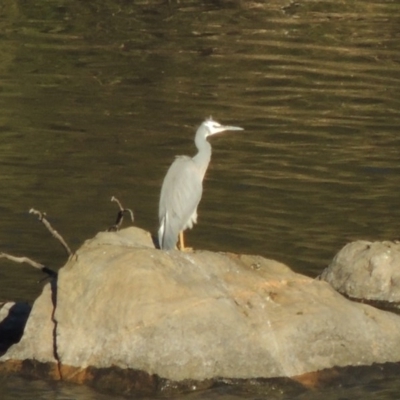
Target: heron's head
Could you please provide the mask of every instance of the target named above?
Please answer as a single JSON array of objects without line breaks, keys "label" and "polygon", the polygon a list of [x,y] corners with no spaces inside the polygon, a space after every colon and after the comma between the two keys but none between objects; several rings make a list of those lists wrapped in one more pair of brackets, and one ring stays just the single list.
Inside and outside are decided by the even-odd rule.
[{"label": "heron's head", "polygon": [[234,126],[226,126],[222,125],[216,121],[213,120],[212,117],[210,117],[204,121],[202,125],[204,127],[205,131],[205,137],[206,137],[223,132],[228,130],[233,131],[243,130],[243,128]]}]

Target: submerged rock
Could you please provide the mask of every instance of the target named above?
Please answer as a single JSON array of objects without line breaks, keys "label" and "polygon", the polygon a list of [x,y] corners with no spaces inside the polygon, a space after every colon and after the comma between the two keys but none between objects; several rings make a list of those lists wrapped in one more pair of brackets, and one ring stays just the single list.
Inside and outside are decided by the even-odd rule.
[{"label": "submerged rock", "polygon": [[18,343],[22,336],[26,323],[32,307],[26,303],[7,302],[0,304],[0,356],[4,354],[12,344]]},{"label": "submerged rock", "polygon": [[341,249],[335,257],[327,269],[325,269],[321,275],[321,279],[328,282],[338,291],[354,299],[368,300],[393,303],[399,305],[400,303],[400,243],[387,241],[383,242],[372,242],[360,240],[348,244]]},{"label": "submerged rock", "polygon": [[0,369],[22,369],[30,359],[31,370],[37,371],[37,359],[51,376],[71,381],[92,383],[96,381],[109,388],[120,385],[123,392],[138,391],[158,392],[175,385],[180,388],[204,388],[217,381],[246,380],[257,378],[297,378],[304,374],[338,366],[369,365],[375,363],[396,362],[400,360],[398,333],[400,329],[400,317],[365,305],[352,302],[340,295],[327,283],[298,274],[279,262],[255,256],[203,251],[187,252],[155,250],[149,234],[137,228],[130,228],[114,233],[101,233],[85,243],[60,271],[56,284],[46,286],[34,305],[22,339],[0,358]]}]

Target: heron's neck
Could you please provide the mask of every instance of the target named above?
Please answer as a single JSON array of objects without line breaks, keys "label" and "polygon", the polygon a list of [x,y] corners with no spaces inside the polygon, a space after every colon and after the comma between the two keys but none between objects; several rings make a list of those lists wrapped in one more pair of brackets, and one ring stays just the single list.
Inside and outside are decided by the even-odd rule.
[{"label": "heron's neck", "polygon": [[199,140],[198,141],[196,137],[195,143],[198,150],[198,152],[193,158],[194,163],[195,163],[203,177],[204,177],[205,173],[207,169],[211,158],[212,150],[210,143],[205,139]]}]

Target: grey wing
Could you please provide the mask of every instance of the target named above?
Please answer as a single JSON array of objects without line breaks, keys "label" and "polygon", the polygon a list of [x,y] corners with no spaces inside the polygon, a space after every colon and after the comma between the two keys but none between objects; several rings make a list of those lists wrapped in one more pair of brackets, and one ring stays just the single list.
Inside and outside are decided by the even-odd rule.
[{"label": "grey wing", "polygon": [[202,195],[202,177],[191,158],[187,157],[177,157],[169,169],[163,183],[161,192],[159,208],[159,216],[160,224],[159,237],[160,247],[164,249],[169,249],[174,248],[178,238],[179,232],[191,225],[191,218],[196,211]]}]

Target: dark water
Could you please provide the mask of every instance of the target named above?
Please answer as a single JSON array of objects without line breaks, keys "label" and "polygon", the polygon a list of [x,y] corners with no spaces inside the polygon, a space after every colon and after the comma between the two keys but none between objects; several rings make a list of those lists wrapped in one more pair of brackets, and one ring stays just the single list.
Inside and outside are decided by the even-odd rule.
[{"label": "dark water", "polygon": [[[250,387],[245,390],[241,390],[231,387],[224,387],[208,390],[195,392],[179,396],[163,397],[158,397],[159,399],[180,400],[257,400],[265,399],[272,400],[345,400],[349,399],[376,400],[393,400],[399,398],[400,386],[397,376],[391,376],[386,379],[372,379],[367,382],[362,381],[346,386],[338,385],[329,388],[299,391],[285,391],[280,388],[275,390],[270,388],[266,389],[261,386]],[[112,394],[99,393],[90,388],[66,383],[48,382],[14,377],[10,378],[0,377],[0,391],[2,400],[123,400],[127,398]],[[143,400],[154,400],[155,398],[144,397]]]},{"label": "dark water", "polygon": [[[242,126],[245,132],[228,133],[212,139],[213,157],[206,179],[203,199],[199,211],[199,223],[186,239],[195,248],[258,254],[285,262],[295,270],[315,277],[346,242],[357,239],[399,239],[400,135],[400,4],[396,1],[242,1],[93,1],[87,2],[51,0],[30,2],[3,0],[0,4],[0,211],[0,251],[28,256],[55,269],[65,263],[64,251],[28,211],[32,206],[47,213],[51,222],[73,248],[113,223],[117,209],[110,199],[113,194],[135,211],[136,225],[156,232],[158,199],[162,179],[175,154],[195,154],[193,138],[196,127],[210,114],[219,122]],[[41,290],[40,273],[31,267],[0,261],[0,300],[33,300]],[[25,382],[28,394],[35,393],[35,398],[88,399],[95,395],[62,385],[53,389],[42,383]],[[361,384],[362,398],[397,399],[400,391],[389,381],[369,398],[367,387]],[[28,395],[9,384],[6,398],[26,399]],[[329,398],[355,398],[354,392],[333,391]],[[225,400],[244,395],[216,393]]]}]

